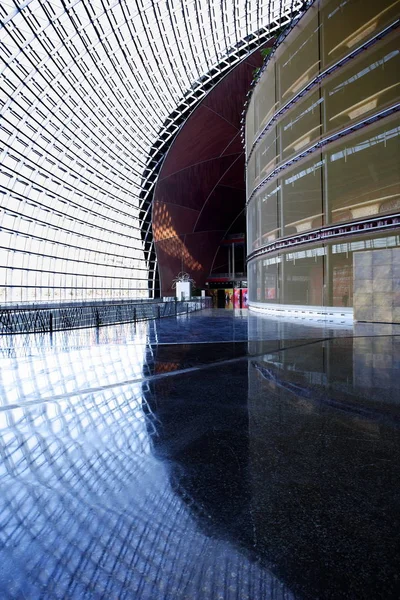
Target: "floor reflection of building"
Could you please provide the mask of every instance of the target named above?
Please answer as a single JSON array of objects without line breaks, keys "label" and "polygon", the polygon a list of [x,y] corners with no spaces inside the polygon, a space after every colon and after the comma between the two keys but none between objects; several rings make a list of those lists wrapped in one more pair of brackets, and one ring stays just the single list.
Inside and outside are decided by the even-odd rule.
[{"label": "floor reflection of building", "polygon": [[[232,541],[239,546],[248,547],[253,533],[248,529],[249,517],[247,385],[246,363],[230,367],[223,375],[214,369],[205,375],[203,371],[158,379],[151,382],[145,397],[153,416],[149,421],[150,427],[156,426],[151,438],[155,456],[167,464],[172,488],[186,503],[197,520],[202,530],[213,536]],[[188,346],[170,347],[157,347],[155,372],[168,371],[168,363],[174,367],[180,363],[182,367],[193,364],[192,360],[198,355],[198,349]],[[210,347],[209,352],[216,351]]]},{"label": "floor reflection of building", "polygon": [[263,360],[255,358],[249,365],[249,410],[251,505],[257,542],[257,553],[274,563],[276,575],[294,591],[307,598],[345,598],[395,597],[395,579],[399,563],[396,528],[393,528],[393,516],[398,508],[398,498],[394,486],[400,475],[396,422],[398,415],[387,402],[399,402],[400,396],[381,395],[382,389],[396,385],[395,370],[390,373],[384,358],[395,343],[392,339],[363,338],[352,340],[340,340],[315,344],[264,356]]},{"label": "floor reflection of building", "polygon": [[[281,600],[294,597],[289,590],[304,598],[395,598],[393,582],[398,569],[396,515],[398,511],[397,483],[400,473],[397,435],[399,394],[395,377],[399,366],[399,346],[396,336],[369,337],[374,333],[396,333],[386,326],[373,330],[370,325],[356,326],[357,338],[345,337],[321,342],[314,338],[289,339],[290,327],[270,322],[270,340],[250,344],[253,354],[247,361],[247,343],[146,345],[146,330],[139,332],[136,343],[120,344],[119,336],[97,341],[77,333],[67,345],[63,337],[52,347],[37,340],[4,350],[1,362],[2,406],[0,412],[0,540],[0,588],[7,591],[5,598],[36,597],[43,588],[47,598],[78,598],[85,594],[122,597],[124,593],[162,600],[185,588],[198,597],[248,598],[260,600],[271,597],[278,585]],[[252,337],[266,337],[262,324],[253,328]],[[48,402],[35,402],[39,393]],[[143,383],[143,374],[152,376]]]},{"label": "floor reflection of building", "polygon": [[[374,387],[368,387],[369,375],[363,380],[362,390],[357,387],[355,371],[359,339],[345,338],[323,342],[305,340],[303,347],[268,353],[230,366],[159,379],[151,383],[146,399],[154,417],[153,452],[166,463],[172,488],[184,501],[203,532],[214,537],[227,540],[258,563],[269,569],[290,589],[304,598],[369,598],[371,590],[388,598],[393,597],[392,583],[397,567],[396,534],[390,517],[397,509],[392,486],[400,474],[395,426],[396,417]],[[193,349],[180,347],[170,355],[171,364],[190,365]],[[167,360],[169,348],[165,346],[158,357],[163,364]],[[363,353],[368,341],[372,350],[378,339],[363,338]]]},{"label": "floor reflection of building", "polygon": [[394,329],[392,325],[385,325],[384,328],[386,335],[378,337],[358,337],[354,339],[353,367],[354,385],[360,388],[366,388],[369,395],[380,401],[384,397],[386,402],[400,404],[399,389],[399,381],[398,377],[400,365],[400,337],[395,335],[391,335]]}]

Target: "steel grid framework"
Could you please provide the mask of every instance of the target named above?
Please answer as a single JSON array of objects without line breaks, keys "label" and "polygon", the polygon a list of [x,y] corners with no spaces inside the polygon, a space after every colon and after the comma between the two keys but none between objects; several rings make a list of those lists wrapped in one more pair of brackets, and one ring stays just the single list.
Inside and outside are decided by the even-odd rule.
[{"label": "steel grid framework", "polygon": [[152,193],[162,158],[182,123],[196,104],[218,80],[280,27],[296,17],[308,3],[298,0],[150,0],[55,0],[5,1],[0,6],[1,105],[0,242],[0,302],[147,297],[156,295],[156,261],[151,232],[151,207]]}]

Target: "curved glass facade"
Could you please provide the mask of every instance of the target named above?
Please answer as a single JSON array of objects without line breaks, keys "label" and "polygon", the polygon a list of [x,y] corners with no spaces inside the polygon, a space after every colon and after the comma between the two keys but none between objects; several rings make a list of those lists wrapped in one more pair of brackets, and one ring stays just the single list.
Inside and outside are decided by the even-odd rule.
[{"label": "curved glass facade", "polygon": [[388,235],[356,236],[351,240],[340,240],[324,244],[312,244],[289,251],[268,254],[257,258],[248,265],[248,277],[249,301],[259,303],[271,303],[291,305],[352,307],[353,303],[354,290],[353,275],[353,254],[363,251],[378,250],[400,247],[400,232]]},{"label": "curved glass facade", "polygon": [[0,7],[1,98],[0,249],[0,302],[38,301],[148,296],[156,268],[150,227],[151,195],[162,154],[179,127],[179,122],[213,84],[213,80],[231,68],[279,27],[295,16],[305,3],[298,0],[221,2],[205,0],[145,2],[141,0],[50,2],[5,0]]},{"label": "curved glass facade", "polygon": [[[326,306],[352,306],[352,253],[361,250],[397,246],[400,240],[395,231],[400,209],[400,154],[399,85],[400,57],[396,19],[400,13],[400,2],[390,2],[323,0],[310,8],[278,47],[266,66],[257,84],[249,104],[246,117],[248,257],[250,300],[255,302]],[[395,234],[381,237],[384,227],[390,227]],[[331,238],[344,239],[334,243]],[[295,245],[297,251],[287,250]]]}]

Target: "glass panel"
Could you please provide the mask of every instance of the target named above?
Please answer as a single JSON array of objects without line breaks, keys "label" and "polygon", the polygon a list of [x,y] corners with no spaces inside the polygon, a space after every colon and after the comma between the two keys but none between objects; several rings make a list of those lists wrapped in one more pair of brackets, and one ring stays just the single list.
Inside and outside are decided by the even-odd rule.
[{"label": "glass panel", "polygon": [[323,69],[336,62],[378,33],[399,16],[400,4],[399,0],[353,0],[345,2],[341,0],[323,0],[320,14],[321,24],[321,31],[322,65]]},{"label": "glass panel", "polygon": [[255,179],[252,188],[256,187],[266,177],[271,173],[278,163],[278,145],[276,135],[276,127],[272,127],[263,137],[253,153],[252,160],[254,157],[254,171]]},{"label": "glass panel", "polygon": [[259,247],[260,230],[259,207],[259,201],[258,203],[255,197],[248,206],[247,209],[247,240],[248,246],[247,250],[249,254]]},{"label": "glass panel", "polygon": [[394,212],[400,210],[400,168],[399,164],[400,146],[400,134],[399,117],[397,116],[382,124],[362,130],[357,135],[345,138],[332,149],[324,154],[327,166],[327,191],[328,203],[332,216],[332,222],[337,222],[363,218],[378,214]]},{"label": "glass panel", "polygon": [[262,297],[262,301],[268,303],[275,303],[279,302],[279,286],[280,264],[283,259],[279,256],[261,260],[262,282],[263,283],[261,291]]},{"label": "glass panel", "polygon": [[[395,213],[400,211],[400,125],[398,115],[393,115],[345,136],[318,152],[279,173],[279,177],[259,191],[253,201],[252,250],[270,243],[281,235],[287,236],[300,234],[333,222],[346,222],[381,214]],[[393,31],[322,81],[321,89],[313,88],[276,122],[277,134],[271,129],[261,140],[253,155],[251,188],[259,183],[282,161],[286,161],[312,144],[321,136],[341,130],[398,102],[400,85],[398,79],[400,56],[396,35]],[[344,243],[328,244],[275,255],[268,254],[248,266],[254,278],[250,286],[250,297],[253,301],[303,305],[348,307],[353,305],[353,254],[358,251],[399,246],[399,236],[363,236]],[[322,68],[333,64],[382,30],[399,16],[400,0],[377,2],[373,0],[322,0],[320,37]],[[256,128],[265,126],[279,107],[291,100],[319,71],[317,2],[278,49],[275,56],[276,98],[263,80],[258,91]],[[263,111],[262,98],[270,94]]]},{"label": "glass panel", "polygon": [[246,143],[246,150],[248,154],[253,144],[255,135],[254,124],[255,115],[254,110],[255,100],[254,95],[250,102],[246,115],[245,135]]},{"label": "glass panel", "polygon": [[322,100],[319,95],[319,89],[305,97],[303,101],[296,103],[292,110],[286,113],[279,123],[278,127],[281,138],[281,156],[282,160],[287,160],[293,155],[302,151],[314,141],[320,137],[321,129],[320,123],[321,119],[320,113]]},{"label": "glass panel", "polygon": [[318,8],[315,4],[308,11],[291,33],[287,37],[285,41],[280,45],[276,53],[277,100],[279,101],[280,105],[284,105],[313,79],[319,72],[319,62]]},{"label": "glass panel", "polygon": [[254,151],[248,163],[246,169],[246,182],[247,198],[249,198],[253,192],[255,179],[256,152],[257,151]]},{"label": "glass panel", "polygon": [[262,246],[278,238],[280,233],[279,227],[278,206],[278,200],[280,188],[276,179],[272,184],[263,189],[255,195],[248,207],[248,254]]},{"label": "glass panel", "polygon": [[282,195],[284,235],[291,235],[313,229],[321,226],[323,214],[322,195],[322,162],[320,153],[312,156],[312,159],[306,162],[301,166],[286,173],[282,179],[281,183],[282,187]]},{"label": "glass panel", "polygon": [[325,250],[323,247],[319,247],[286,254],[284,265],[284,288],[283,303],[286,304],[318,306],[324,304],[323,293],[324,256]]},{"label": "glass panel", "polygon": [[337,72],[335,77],[326,79],[323,83],[323,93],[325,100],[326,121],[325,130],[327,132],[350,125],[352,121],[357,121],[398,101],[400,94],[400,84],[398,75],[400,71],[400,54],[397,35],[394,33],[387,38],[376,44],[367,52],[361,54],[359,58],[351,62],[345,67]]},{"label": "glass panel", "polygon": [[[335,306],[353,306],[353,287],[353,263],[354,265],[353,255],[358,252],[368,250],[380,250],[394,248],[400,246],[400,235],[392,235],[385,236],[366,236],[344,243],[335,243],[330,246],[331,260],[331,269],[330,269],[332,285],[332,304]],[[370,276],[365,272],[366,277],[365,280],[368,292],[372,293],[373,289],[372,280],[372,269]]]},{"label": "glass panel", "polygon": [[252,263],[248,265],[247,273],[248,279],[249,301],[251,302],[255,302],[256,300],[256,291],[257,287],[256,274],[256,267],[257,261],[253,261]]},{"label": "glass panel", "polygon": [[350,246],[347,242],[346,244],[336,244],[329,247],[329,255],[331,279],[331,300],[330,304],[334,306],[345,307],[352,306],[353,292],[353,258]]},{"label": "glass panel", "polygon": [[257,86],[255,93],[254,106],[255,132],[258,133],[266,126],[276,111],[276,100],[275,77],[275,62],[273,58],[269,62],[266,70],[263,74],[261,79]]},{"label": "glass panel", "polygon": [[261,291],[262,287],[261,274],[262,263],[259,259],[256,264],[256,276],[255,274],[256,280],[256,301],[259,302],[262,300],[262,296]]},{"label": "glass panel", "polygon": [[292,305],[327,306],[349,307],[353,306],[353,254],[361,251],[385,249],[400,247],[400,235],[396,234],[375,236],[363,235],[351,241],[328,244],[299,250],[295,252],[289,252],[257,259],[249,265],[250,283],[250,295],[251,301],[270,303],[280,303]]},{"label": "glass panel", "polygon": [[261,208],[261,246],[272,242],[280,236],[279,221],[279,213],[278,215],[279,206],[280,186],[276,179],[272,184],[268,186],[259,193],[258,198]]},{"label": "glass panel", "polygon": [[[263,13],[257,0],[234,3],[234,10],[219,0],[200,0],[184,2],[90,2],[86,3],[26,2],[0,2],[2,22],[2,76],[1,81],[3,162],[0,181],[3,193],[1,204],[10,214],[0,214],[1,235],[0,246],[12,251],[8,258],[9,278],[2,288],[9,286],[11,298],[28,298],[38,291],[38,299],[86,296],[96,297],[109,296],[148,296],[148,281],[154,281],[155,256],[151,254],[152,242],[151,230],[142,220],[149,210],[149,193],[156,180],[156,148],[174,133],[188,110],[194,108],[218,78],[239,63],[260,37],[256,32],[264,27],[263,40],[271,23],[271,33],[298,13],[301,2],[288,0],[265,4]],[[27,236],[22,245],[16,235],[10,239],[11,230]],[[77,277],[63,277],[64,272],[71,273],[76,270]],[[22,263],[18,255],[23,250],[28,254]],[[12,286],[27,286],[25,290],[13,290]],[[63,289],[70,285],[79,289]],[[16,272],[25,269],[23,276]]]}]

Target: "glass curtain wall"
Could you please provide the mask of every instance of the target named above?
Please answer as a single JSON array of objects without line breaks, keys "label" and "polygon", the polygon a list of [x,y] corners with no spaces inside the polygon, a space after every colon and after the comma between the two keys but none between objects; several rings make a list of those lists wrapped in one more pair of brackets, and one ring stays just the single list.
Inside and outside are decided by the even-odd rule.
[{"label": "glass curtain wall", "polygon": [[[288,304],[352,306],[352,250],[346,250],[346,260],[335,248],[349,245],[323,245],[276,257],[268,252],[268,245],[281,238],[294,237],[338,223],[349,223],[374,217],[400,213],[400,124],[398,106],[400,97],[398,32],[390,27],[400,15],[400,2],[389,2],[324,0],[312,6],[275,51],[255,88],[246,115],[247,187],[248,201],[247,209],[250,301],[276,302]],[[251,254],[265,248],[265,252],[252,268]],[[374,241],[367,236],[366,243]]]},{"label": "glass curtain wall", "polygon": [[373,236],[357,236],[351,241],[340,241],[327,244],[315,245],[293,251],[267,254],[250,262],[248,270],[248,278],[249,298],[250,302],[262,302],[282,304],[347,307],[352,306],[353,298],[353,257],[354,253],[367,250],[379,250],[400,247],[400,232],[391,235]]}]

